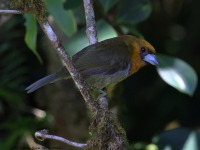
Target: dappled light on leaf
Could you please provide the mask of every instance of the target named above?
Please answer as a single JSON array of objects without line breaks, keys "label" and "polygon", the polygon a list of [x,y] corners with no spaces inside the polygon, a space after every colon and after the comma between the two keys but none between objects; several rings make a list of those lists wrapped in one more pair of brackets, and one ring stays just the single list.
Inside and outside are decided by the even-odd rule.
[{"label": "dappled light on leaf", "polygon": [[199,148],[198,149],[198,144],[197,139],[198,141],[197,136],[198,135],[194,132],[191,132],[188,137],[183,147],[183,150],[191,150],[189,149],[194,150],[198,150]]},{"label": "dappled light on leaf", "polygon": [[197,82],[198,78],[196,73],[192,67],[188,64],[182,60],[174,57],[163,55],[160,54],[156,56],[159,62],[159,67],[158,65],[157,70],[161,78],[168,84],[175,88],[179,91],[183,93],[187,94],[191,96],[193,95],[195,90],[197,86]]}]

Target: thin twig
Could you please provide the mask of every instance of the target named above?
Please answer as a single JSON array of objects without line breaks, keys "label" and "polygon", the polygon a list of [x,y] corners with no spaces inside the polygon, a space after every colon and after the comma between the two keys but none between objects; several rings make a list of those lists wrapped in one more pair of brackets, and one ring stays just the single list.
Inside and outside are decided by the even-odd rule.
[{"label": "thin twig", "polygon": [[94,44],[98,42],[96,27],[95,17],[93,8],[91,0],[83,0],[84,4],[85,15],[86,19],[86,33],[89,40],[90,45],[91,44]]},{"label": "thin twig", "polygon": [[0,14],[23,14],[23,12],[18,10],[0,10]]},{"label": "thin twig", "polygon": [[35,137],[39,140],[42,141],[46,139],[51,139],[66,143],[66,144],[76,147],[83,148],[87,146],[87,144],[80,143],[74,142],[58,136],[54,135],[52,135],[48,134],[47,130],[40,130],[42,131],[38,131],[35,133]]}]

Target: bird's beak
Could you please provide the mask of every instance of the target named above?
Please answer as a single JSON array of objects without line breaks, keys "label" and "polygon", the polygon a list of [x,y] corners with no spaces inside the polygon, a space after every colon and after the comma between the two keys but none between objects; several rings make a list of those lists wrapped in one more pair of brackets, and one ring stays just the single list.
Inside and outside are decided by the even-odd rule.
[{"label": "bird's beak", "polygon": [[158,65],[158,62],[155,55],[153,54],[147,54],[144,58],[143,60],[153,65]]}]

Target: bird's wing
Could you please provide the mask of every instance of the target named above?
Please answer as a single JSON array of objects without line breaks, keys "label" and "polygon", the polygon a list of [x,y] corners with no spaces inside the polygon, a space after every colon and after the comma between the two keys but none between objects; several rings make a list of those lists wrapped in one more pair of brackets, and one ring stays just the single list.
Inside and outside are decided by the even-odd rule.
[{"label": "bird's wing", "polygon": [[90,46],[85,48],[76,54],[72,57],[72,62],[73,60],[74,64],[78,70],[80,72],[84,75],[107,74],[112,74],[120,70],[124,70],[128,68],[130,65],[131,52],[128,50],[128,46],[122,41],[118,41],[108,40]]}]

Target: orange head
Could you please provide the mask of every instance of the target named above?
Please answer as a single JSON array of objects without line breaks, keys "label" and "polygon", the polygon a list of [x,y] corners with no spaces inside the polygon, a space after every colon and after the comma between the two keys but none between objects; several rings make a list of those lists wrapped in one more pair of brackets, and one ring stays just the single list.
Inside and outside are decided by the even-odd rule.
[{"label": "orange head", "polygon": [[126,45],[128,45],[129,49],[129,50],[131,53],[131,69],[129,75],[130,75],[136,72],[141,68],[147,64],[148,63],[152,64],[153,65],[158,65],[158,61],[156,59],[155,54],[156,52],[154,48],[150,43],[143,39],[140,39],[136,37],[132,36],[131,35],[128,41],[127,39]]}]

